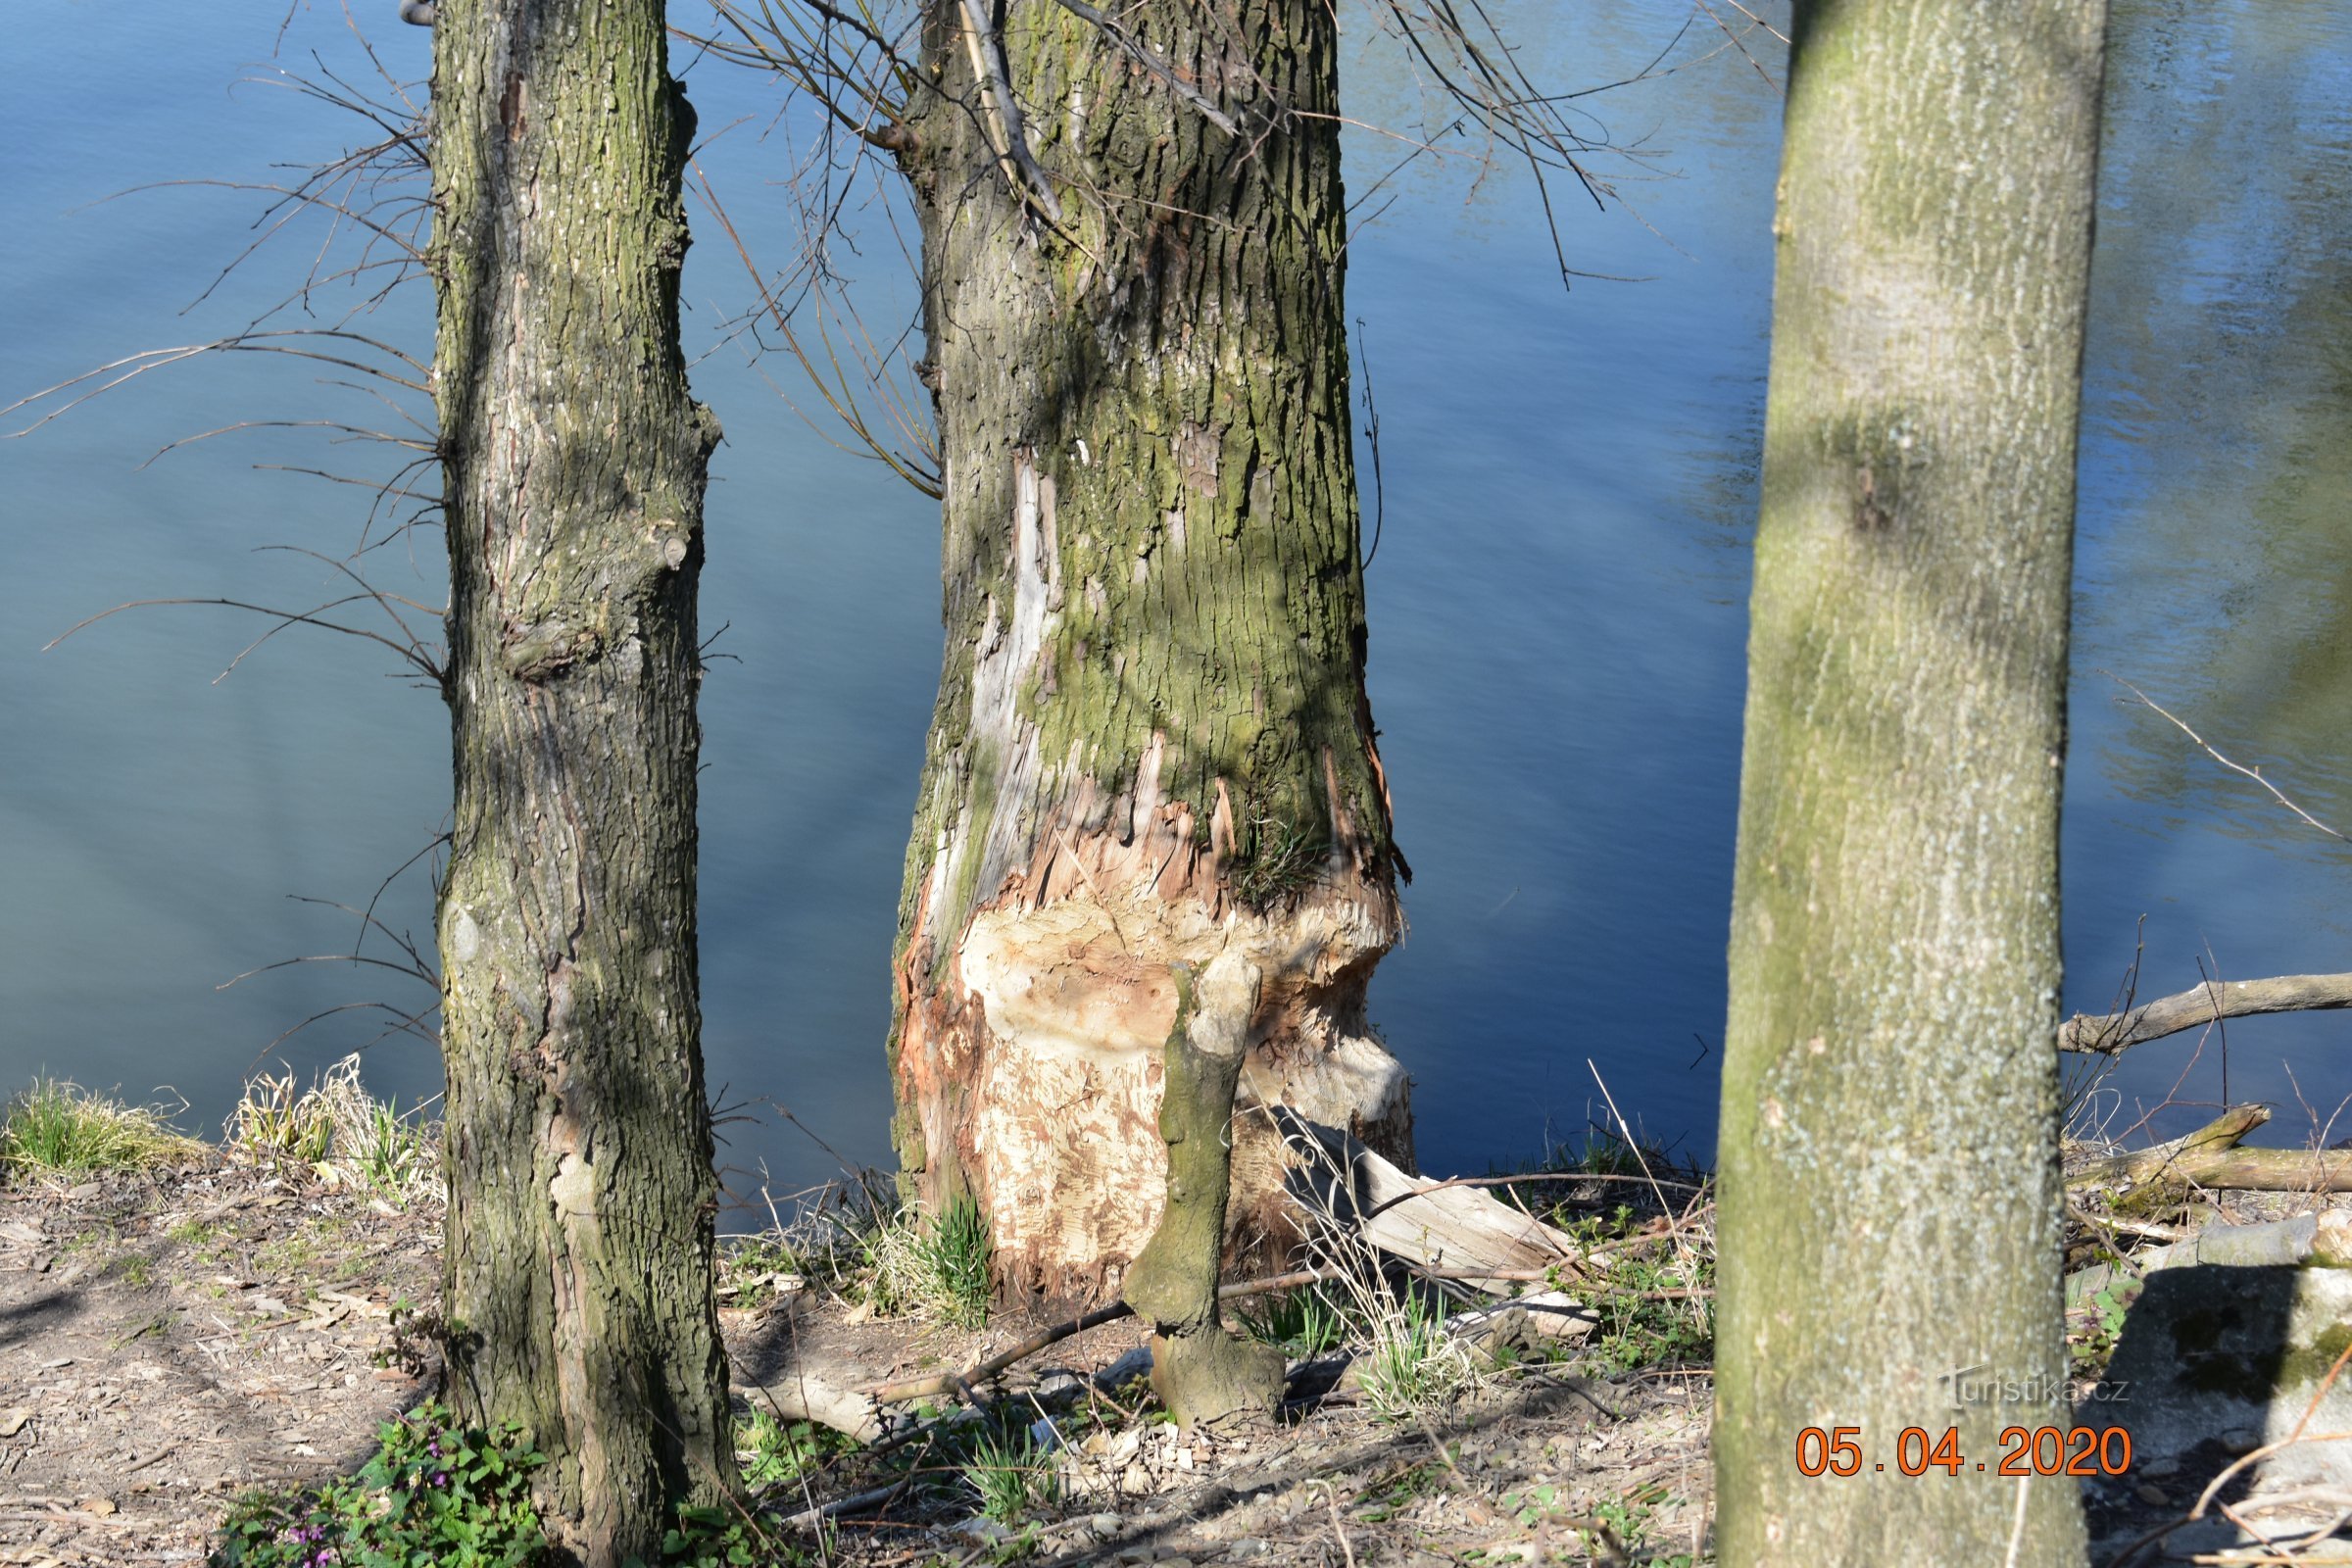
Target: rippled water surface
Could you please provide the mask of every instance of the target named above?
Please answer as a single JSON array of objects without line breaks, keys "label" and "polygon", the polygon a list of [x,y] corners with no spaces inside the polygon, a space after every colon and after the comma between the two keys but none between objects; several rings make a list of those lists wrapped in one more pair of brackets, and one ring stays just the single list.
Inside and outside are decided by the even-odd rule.
[{"label": "rippled water surface", "polygon": [[[1588,1125],[1600,1077],[1649,1133],[1710,1147],[1737,773],[1747,541],[1762,407],[1780,61],[1764,35],[1732,48],[1713,21],[1665,3],[1555,6],[1506,6],[1544,79],[1581,87],[1674,68],[1588,101],[1595,125],[1648,160],[1598,159],[1625,202],[1608,213],[1555,188],[1568,261],[1591,277],[1564,289],[1525,175],[1426,157],[1384,181],[1405,144],[1369,127],[1350,132],[1348,180],[1360,203],[1348,281],[1380,416],[1380,543],[1371,569],[1372,695],[1409,858],[1411,936],[1375,982],[1374,1016],[1415,1074],[1424,1162],[1448,1169],[1522,1157]],[[0,449],[11,586],[0,612],[0,1081],[47,1069],[138,1093],[169,1083],[212,1121],[257,1055],[310,1068],[365,1042],[430,994],[389,969],[321,960],[220,983],[282,959],[352,952],[359,906],[437,831],[448,800],[446,716],[380,647],[314,632],[274,637],[216,680],[266,625],[215,607],[138,610],[40,650],[83,616],[137,597],[219,597],[306,609],[340,591],[321,562],[270,545],[343,555],[369,525],[368,493],[286,467],[380,478],[403,455],[318,429],[244,429],[142,462],[169,442],[242,421],[395,420],[331,386],[333,369],[252,354],[156,370]],[[2145,932],[2145,992],[2225,976],[2346,967],[2345,847],[2312,832],[2121,693],[2127,678],[2332,823],[2352,827],[2352,5],[2131,3],[2117,6],[2084,450],[2066,879],[2071,1004],[2102,1007]],[[831,445],[797,370],[727,330],[752,298],[740,259],[701,214],[687,278],[698,390],[727,426],[710,500],[705,624],[726,625],[706,698],[704,979],[712,1076],[764,1119],[730,1125],[729,1164],[792,1188],[833,1163],[758,1101],[780,1101],[851,1159],[886,1158],[887,959],[904,844],[939,655],[936,514],[922,498]],[[368,79],[368,62],[333,6],[298,8],[273,62],[274,15],[19,0],[7,32],[0,402],[138,350],[217,338],[299,284],[321,234],[299,222],[208,295],[218,272],[255,239],[268,197],[197,181],[266,182],[345,143],[352,122],[279,73]],[[2221,1041],[2148,1046],[2110,1083],[2127,1114],[2178,1098],[2268,1097],[2296,1141],[2352,1090],[2351,1025],[2328,1016],[2243,1023]],[[694,64],[706,171],[756,256],[788,261],[792,118],[753,76]],[[911,294],[884,215],[867,209],[837,257],[879,331],[904,324]],[[1421,107],[1391,40],[1359,27],[1348,57],[1349,113],[1368,126],[1409,127]],[[382,588],[437,604],[437,559],[416,538],[371,556]],[[398,1035],[370,1048],[372,1080],[407,1097],[435,1087],[430,1051]],[[394,77],[422,76],[428,40],[370,0],[361,21]],[[413,288],[366,318],[367,331],[421,354],[431,302]],[[374,905],[391,931],[430,938],[428,889],[413,871]]]}]

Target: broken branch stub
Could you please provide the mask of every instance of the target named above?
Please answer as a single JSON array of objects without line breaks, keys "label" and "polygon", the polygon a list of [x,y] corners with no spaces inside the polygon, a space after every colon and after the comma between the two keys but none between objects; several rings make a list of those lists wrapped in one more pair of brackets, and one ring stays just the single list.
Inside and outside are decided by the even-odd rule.
[{"label": "broken branch stub", "polygon": [[1232,1120],[1235,1096],[1260,995],[1262,972],[1245,956],[1228,949],[1197,975],[1185,964],[1171,965],[1179,993],[1175,1020],[1164,1047],[1164,1086],[1158,1126],[1168,1153],[1165,1205],[1158,1225],[1127,1275],[1122,1297],[1155,1328],[1152,1384],[1170,1411],[1187,1428],[1236,1415],[1271,1410],[1281,1394],[1285,1368],[1280,1350],[1236,1339],[1224,1330],[1216,1306],[1230,1184]]}]

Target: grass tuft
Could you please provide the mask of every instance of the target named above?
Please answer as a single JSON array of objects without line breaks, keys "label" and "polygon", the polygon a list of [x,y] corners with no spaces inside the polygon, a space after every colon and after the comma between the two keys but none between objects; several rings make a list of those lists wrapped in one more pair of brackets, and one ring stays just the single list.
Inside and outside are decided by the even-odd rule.
[{"label": "grass tuft", "polygon": [[351,1185],[399,1209],[433,1195],[439,1183],[437,1127],[423,1119],[421,1105],[402,1113],[394,1103],[374,1099],[360,1081],[361,1057],[355,1054],[335,1062],[305,1090],[290,1067],[281,1075],[260,1074],[250,1079],[223,1128],[227,1146],[259,1164],[292,1164],[306,1167],[331,1186]]},{"label": "grass tuft", "polygon": [[983,1326],[988,1318],[993,1250],[985,1220],[974,1201],[967,1199],[953,1203],[943,1214],[932,1216],[912,1207],[887,1217],[876,1217],[856,1232],[862,1264],[854,1271],[856,1283],[862,1284],[867,1307],[877,1318],[927,1312],[964,1329]]},{"label": "grass tuft", "polygon": [[999,1523],[1011,1526],[1033,1510],[1054,1500],[1058,1487],[1047,1454],[1026,1430],[1008,1438],[987,1433],[975,1442],[964,1469],[965,1479],[974,1492],[982,1515]]},{"label": "grass tuft", "polygon": [[59,1079],[42,1079],[9,1102],[0,1135],[0,1167],[32,1176],[69,1176],[97,1172],[146,1169],[201,1157],[205,1146],[172,1128],[163,1107],[129,1105]]},{"label": "grass tuft", "polygon": [[1364,1356],[1360,1385],[1365,1405],[1380,1419],[1396,1423],[1427,1416],[1454,1402],[1479,1385],[1482,1367],[1468,1346],[1446,1329],[1443,1308],[1416,1290],[1392,1291],[1382,1280],[1376,1286],[1359,1286],[1359,1309],[1366,1323],[1369,1346]]},{"label": "grass tuft", "polygon": [[989,1314],[993,1246],[986,1221],[976,1202],[967,1198],[956,1200],[927,1228],[922,1247],[934,1306],[953,1324],[967,1329],[985,1326]]}]

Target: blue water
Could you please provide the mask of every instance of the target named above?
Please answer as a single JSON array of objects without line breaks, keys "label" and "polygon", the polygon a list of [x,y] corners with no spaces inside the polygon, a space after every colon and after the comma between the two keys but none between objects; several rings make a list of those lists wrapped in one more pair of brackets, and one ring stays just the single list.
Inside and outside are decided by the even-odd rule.
[{"label": "blue water", "polygon": [[[1747,562],[1768,326],[1779,60],[1758,34],[1751,63],[1702,18],[1656,78],[1590,102],[1614,135],[1654,151],[1648,173],[1610,162],[1632,213],[1560,203],[1572,265],[1646,281],[1561,283],[1525,176],[1423,159],[1360,210],[1348,277],[1381,416],[1382,540],[1370,570],[1372,697],[1409,859],[1411,935],[1375,981],[1373,1017],[1413,1073],[1424,1163],[1475,1168],[1581,1131],[1599,1108],[1595,1073],[1646,1131],[1703,1156],[1711,1147],[1736,796]],[[391,971],[319,961],[220,983],[282,958],[350,953],[357,920],[304,897],[357,906],[438,830],[448,801],[446,714],[379,647],[310,631],[275,637],[215,682],[265,624],[218,608],[136,610],[40,650],[81,617],[133,598],[220,596],[306,609],[336,591],[324,566],[268,544],[344,554],[368,522],[365,493],[257,465],[382,474],[399,459],[312,431],[242,431],[141,462],[169,441],[242,419],[387,418],[293,362],[247,356],[159,369],[0,449],[0,511],[13,563],[0,634],[0,1081],[51,1070],[140,1096],[168,1084],[213,1124],[257,1056],[308,1070],[376,1037],[385,1015],[347,1009],[278,1041],[309,1015],[378,1000],[412,1010],[430,995]],[[2146,920],[2146,994],[2193,984],[2200,956],[2226,975],[2346,968],[2342,846],[2310,833],[2144,711],[2117,708],[2102,668],[2128,677],[2341,824],[2352,820],[2341,740],[2352,715],[2345,557],[2352,391],[2352,4],[2260,5],[2119,7],[2084,445],[2074,735],[2065,846],[2070,1003],[2103,1008]],[[790,1191],[834,1164],[761,1102],[785,1104],[853,1161],[886,1159],[887,951],[940,643],[935,509],[792,411],[818,408],[788,362],[750,363],[728,324],[751,303],[741,264],[704,216],[686,280],[697,390],[727,426],[710,496],[705,625],[728,624],[705,697],[703,979],[711,1076],[759,1118],[726,1127],[733,1186]],[[241,325],[296,284],[321,235],[302,224],[189,309],[249,240],[262,196],[195,185],[100,200],[143,181],[272,179],[271,164],[332,154],[352,133],[336,112],[258,76],[323,64],[356,82],[369,70],[339,9],[311,0],[270,64],[275,13],[18,0],[1,45],[1,403],[138,349],[207,340]],[[709,173],[757,255],[787,265],[791,118],[758,79],[706,63],[691,70]],[[2352,1089],[2344,1020],[2320,1016],[2231,1028],[2228,1092],[2280,1102],[2279,1136],[2297,1142]],[[1546,78],[1580,84],[1626,76],[1676,36],[1686,11],[1650,4],[1507,7]],[[2126,1111],[2221,1096],[2219,1044],[2145,1047],[2110,1084]],[[879,330],[904,324],[912,295],[878,213],[864,213],[858,252],[837,252]],[[1367,30],[1348,54],[1350,113],[1401,125],[1417,106],[1387,40]],[[430,1049],[398,1034],[368,1048],[371,1082],[405,1099],[437,1086]],[[438,558],[417,538],[370,556],[379,587],[436,604]],[[422,76],[428,38],[369,0],[359,17],[394,77]],[[421,353],[431,302],[413,287],[370,317],[368,330]],[[430,940],[428,889],[412,871],[375,907],[389,928]],[[1360,130],[1348,140],[1350,188],[1367,190],[1398,144]]]}]

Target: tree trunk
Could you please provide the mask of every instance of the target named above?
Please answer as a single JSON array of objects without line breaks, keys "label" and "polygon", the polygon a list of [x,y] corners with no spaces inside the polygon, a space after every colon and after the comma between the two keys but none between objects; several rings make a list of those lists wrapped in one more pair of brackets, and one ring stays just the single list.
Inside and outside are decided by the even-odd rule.
[{"label": "tree trunk", "polygon": [[699,1035],[696,931],[697,585],[707,461],[718,431],[688,394],[678,341],[676,279],[687,241],[679,180],[693,117],[667,71],[660,0],[444,0],[436,26],[432,156],[438,222],[432,261],[441,295],[435,368],[454,593],[449,618],[456,789],[454,843],[439,914],[450,1192],[446,1270],[453,1398],[471,1419],[518,1421],[546,1454],[541,1502],[560,1543],[590,1565],[657,1558],[666,1516],[679,1500],[710,1501],[733,1483],[726,1370],[711,1292],[715,1181]]},{"label": "tree trunk", "polygon": [[[2071,1425],[2064,1379],[2058,1146],[2058,837],[2078,407],[2098,120],[2103,5],[2018,0],[1987,8],[1883,0],[1797,6],[1776,226],[1779,248],[1761,518],[1757,538],[1722,1122],[1716,1457],[1720,1561],[1731,1564],[2078,1563],[2084,1552],[2075,1481],[1997,1476],[2002,1428]],[[1802,1429],[1853,1427],[1863,1462],[1852,1479],[1799,1474]],[[1899,1434],[1958,1428],[1961,1473],[1900,1474]],[[1959,1405],[1953,1374],[2016,1396]]]},{"label": "tree trunk", "polygon": [[1121,12],[1117,37],[1051,0],[1014,0],[1003,8],[1002,56],[956,0],[930,0],[924,43],[925,95],[900,152],[922,220],[926,320],[944,464],[945,662],[904,884],[891,1058],[904,1187],[933,1204],[969,1193],[989,1217],[1004,1280],[1018,1294],[1101,1298],[1155,1226],[1167,1158],[1156,1129],[1162,1053],[1178,1002],[1168,966],[1235,948],[1265,975],[1235,1123],[1235,1228],[1262,1240],[1278,1225],[1279,1148],[1257,1107],[1279,1101],[1409,1159],[1406,1081],[1362,1016],[1367,978],[1400,930],[1389,807],[1363,686],[1365,640],[1341,279],[1345,227],[1336,121],[1336,26],[1321,0],[1247,0],[1221,11],[1156,6]]}]

